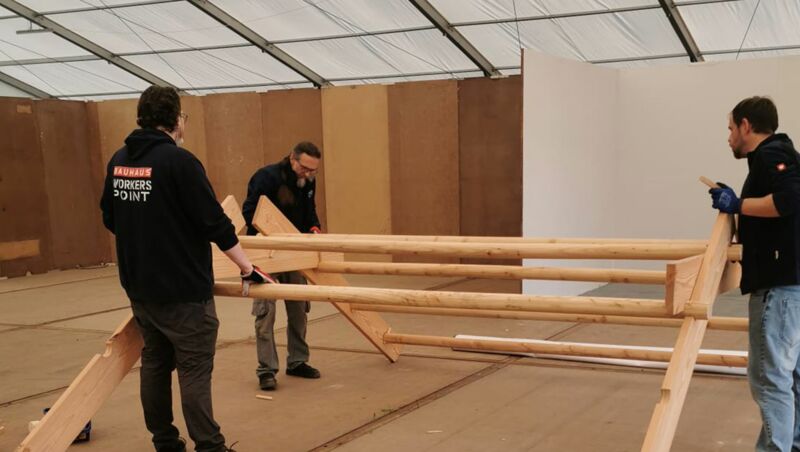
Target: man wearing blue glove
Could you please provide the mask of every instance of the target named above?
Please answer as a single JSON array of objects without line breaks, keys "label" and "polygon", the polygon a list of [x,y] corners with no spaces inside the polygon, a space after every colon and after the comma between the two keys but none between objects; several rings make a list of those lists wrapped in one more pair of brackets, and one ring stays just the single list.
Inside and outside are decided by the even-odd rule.
[{"label": "man wearing blue glove", "polygon": [[749,295],[749,350],[748,373],[752,396],[759,407],[763,424],[756,446],[757,451],[790,451],[800,449],[800,343],[800,157],[787,134],[775,133],[778,126],[777,108],[768,97],[752,97],[740,101],[729,115],[729,145],[736,159],[747,159],[749,170],[740,199],[731,188],[723,184],[711,189],[712,206],[722,212],[739,215],[739,239],[743,246],[741,292]]}]

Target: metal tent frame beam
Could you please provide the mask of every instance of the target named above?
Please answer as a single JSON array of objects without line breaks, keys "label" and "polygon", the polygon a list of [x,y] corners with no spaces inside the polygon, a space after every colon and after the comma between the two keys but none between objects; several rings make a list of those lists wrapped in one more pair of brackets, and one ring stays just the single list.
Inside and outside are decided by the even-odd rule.
[{"label": "metal tent frame beam", "polygon": [[273,43],[267,40],[220,8],[206,0],[186,0],[191,4],[199,9],[266,53],[270,55],[308,80],[318,87],[331,85],[328,81],[324,78],[302,63],[278,47]]},{"label": "metal tent frame beam", "polygon": [[463,53],[487,76],[501,76],[502,74],[493,66],[491,62],[476,49],[469,40],[468,40],[451,24],[447,20],[428,0],[408,0],[430,21]]},{"label": "metal tent frame beam", "polygon": [[35,97],[43,99],[53,98],[53,96],[49,94],[16,78],[10,76],[0,71],[0,81],[17,89]]},{"label": "metal tent frame beam", "polygon": [[[63,9],[57,10],[40,11],[39,14],[47,16],[52,15],[78,13],[111,10],[143,6],[171,3],[176,3],[183,0],[141,0],[141,1],[115,5],[108,5],[88,6],[80,8]],[[14,16],[0,16],[0,20],[18,18],[15,14]]]},{"label": "metal tent frame beam", "polygon": [[692,62],[702,62],[704,59],[693,37],[673,0],[659,0],[660,5]]},{"label": "metal tent frame beam", "polygon": [[155,85],[175,87],[176,86],[146,70],[132,63],[87,39],[80,35],[66,28],[54,21],[27,7],[14,0],[0,0],[0,6],[1,6],[17,14],[42,27],[50,30],[57,35],[110,63],[141,79]]}]

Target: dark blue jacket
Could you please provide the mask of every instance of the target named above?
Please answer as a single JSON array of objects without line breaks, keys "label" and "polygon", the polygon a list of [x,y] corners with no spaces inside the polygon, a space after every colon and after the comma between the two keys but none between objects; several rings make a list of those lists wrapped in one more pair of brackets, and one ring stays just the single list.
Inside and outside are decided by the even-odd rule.
[{"label": "dark blue jacket", "polygon": [[765,140],[753,151],[747,154],[749,172],[741,193],[741,198],[759,198],[772,194],[776,208],[780,216],[776,218],[763,218],[739,215],[739,239],[743,246],[743,272],[740,286],[743,294],[779,286],[800,284],[800,157],[788,136],[782,133],[772,135]]},{"label": "dark blue jacket", "polygon": [[258,170],[249,181],[247,197],[243,205],[242,212],[248,227],[247,234],[254,236],[257,232],[252,223],[259,197],[265,195],[287,218],[301,233],[309,233],[312,227],[320,228],[320,222],[317,215],[315,202],[316,182],[312,179],[307,181],[303,188],[297,186],[297,176],[292,169],[288,156],[278,163],[266,166]]}]

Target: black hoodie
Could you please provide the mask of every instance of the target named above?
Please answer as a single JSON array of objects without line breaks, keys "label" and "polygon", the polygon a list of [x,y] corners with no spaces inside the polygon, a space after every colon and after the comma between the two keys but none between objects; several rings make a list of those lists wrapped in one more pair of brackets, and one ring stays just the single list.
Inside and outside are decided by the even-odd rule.
[{"label": "black hoodie", "polygon": [[759,144],[755,150],[747,154],[749,172],[741,193],[741,198],[759,198],[772,194],[775,206],[780,216],[776,218],[764,218],[739,215],[739,239],[743,246],[743,272],[740,286],[743,294],[779,286],[800,284],[800,157],[788,136],[782,133],[772,135]]},{"label": "black hoodie", "polygon": [[117,151],[108,163],[104,190],[101,202],[104,224],[116,237],[117,258],[121,283],[132,302],[201,302],[212,298],[213,278],[210,242],[216,243],[223,252],[238,244],[232,223],[223,211],[206,176],[203,166],[193,154],[177,146],[172,138],[164,132],[152,129],[136,129],[126,138],[124,147]]}]

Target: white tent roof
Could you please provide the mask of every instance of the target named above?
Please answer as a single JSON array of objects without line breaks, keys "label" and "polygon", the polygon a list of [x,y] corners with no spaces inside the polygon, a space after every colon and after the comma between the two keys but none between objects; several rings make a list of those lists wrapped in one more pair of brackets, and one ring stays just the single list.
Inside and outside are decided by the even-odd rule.
[{"label": "white tent roof", "polygon": [[187,92],[197,94],[232,91],[445,78],[458,78],[519,73],[521,47],[567,58],[618,67],[800,54],[800,0],[210,0],[0,0],[0,81],[40,97],[95,99],[134,96],[153,82],[167,83]]}]

